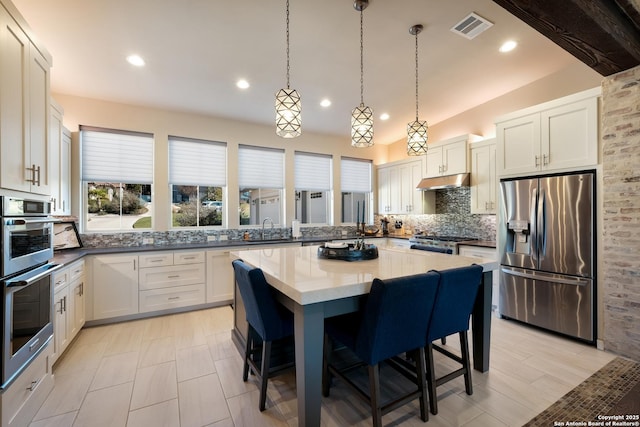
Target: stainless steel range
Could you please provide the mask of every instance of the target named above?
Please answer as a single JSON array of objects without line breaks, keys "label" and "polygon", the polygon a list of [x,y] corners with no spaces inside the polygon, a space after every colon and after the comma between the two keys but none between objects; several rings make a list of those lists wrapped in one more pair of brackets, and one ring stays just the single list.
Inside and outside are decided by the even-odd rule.
[{"label": "stainless steel range", "polygon": [[415,249],[431,250],[453,254],[458,254],[458,243],[466,241],[472,241],[477,239],[468,237],[452,236],[430,235],[420,233],[418,234],[414,234],[409,240],[411,244],[416,246]]}]

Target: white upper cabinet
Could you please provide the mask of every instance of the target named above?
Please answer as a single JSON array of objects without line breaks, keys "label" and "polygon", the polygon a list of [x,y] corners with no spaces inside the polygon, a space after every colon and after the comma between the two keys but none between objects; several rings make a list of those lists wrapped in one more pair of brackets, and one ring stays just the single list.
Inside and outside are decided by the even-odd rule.
[{"label": "white upper cabinet", "polygon": [[50,195],[49,168],[49,136],[48,132],[50,88],[50,60],[31,42],[23,29],[4,7],[0,4],[0,168],[0,188],[46,195]]},{"label": "white upper cabinet", "polygon": [[382,215],[391,214],[416,214],[431,213],[435,209],[434,194],[426,193],[416,188],[424,174],[424,160],[421,158],[380,165],[378,169],[378,214]]},{"label": "white upper cabinet", "polygon": [[496,143],[495,138],[470,144],[471,160],[471,186],[470,190],[471,200],[471,207],[470,212],[473,214],[495,214],[497,209],[496,196],[498,182],[496,170]]},{"label": "white upper cabinet", "polygon": [[506,115],[496,120],[497,142],[497,163],[499,176],[516,176],[534,173],[564,171],[596,166],[598,162],[598,98],[600,94],[600,88],[596,88]]},{"label": "white upper cabinet", "polygon": [[70,184],[71,138],[69,131],[63,127],[63,109],[52,98],[51,103],[51,115],[49,125],[49,149],[50,147],[49,159],[51,207],[54,215],[70,215]]},{"label": "white upper cabinet", "polygon": [[47,60],[30,41],[22,29],[4,8],[0,7],[0,140],[1,147],[0,170],[0,187],[7,189],[48,195],[50,191],[48,160],[49,80],[49,64]]},{"label": "white upper cabinet", "polygon": [[469,172],[468,155],[468,143],[478,138],[476,135],[464,135],[458,137],[436,142],[428,145],[428,150],[426,154],[426,170],[425,177],[429,178]]}]

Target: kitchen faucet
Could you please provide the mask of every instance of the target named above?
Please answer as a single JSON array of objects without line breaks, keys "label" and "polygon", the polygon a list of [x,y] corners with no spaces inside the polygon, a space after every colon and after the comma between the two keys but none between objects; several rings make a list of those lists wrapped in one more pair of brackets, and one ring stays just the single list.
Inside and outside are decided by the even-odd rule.
[{"label": "kitchen faucet", "polygon": [[[262,225],[261,239],[264,240],[264,234],[265,222],[268,221],[271,223],[271,231],[273,230],[274,226],[273,220],[269,217],[267,217],[263,220]],[[272,234],[271,232],[270,234]]]}]

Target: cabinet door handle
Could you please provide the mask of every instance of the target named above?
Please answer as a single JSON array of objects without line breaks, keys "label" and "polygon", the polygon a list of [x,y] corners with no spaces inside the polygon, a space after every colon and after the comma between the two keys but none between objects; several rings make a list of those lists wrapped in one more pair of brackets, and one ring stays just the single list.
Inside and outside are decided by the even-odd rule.
[{"label": "cabinet door handle", "polygon": [[168,299],[169,301],[174,300],[179,300],[180,298],[179,296],[176,296],[172,297],[168,297]]},{"label": "cabinet door handle", "polygon": [[36,185],[39,186],[41,186],[41,170],[40,166],[37,166],[36,175],[37,173],[37,181]]},{"label": "cabinet door handle", "polygon": [[179,275],[169,275],[168,278],[173,279],[178,278],[181,276]]},{"label": "cabinet door handle", "polygon": [[67,310],[67,297],[65,296],[63,297],[64,307],[64,312],[68,311]]},{"label": "cabinet door handle", "polygon": [[133,263],[133,269],[135,272],[136,268],[136,261],[134,258]]},{"label": "cabinet door handle", "polygon": [[80,285],[80,292],[79,296],[83,296],[84,292],[84,282],[81,282]]},{"label": "cabinet door handle", "polygon": [[26,390],[33,391],[37,388],[38,385],[41,380],[42,379],[36,379],[38,380],[31,381],[30,385],[26,388]]},{"label": "cabinet door handle", "polygon": [[60,307],[58,312],[58,309],[57,311],[59,314],[63,314],[64,313],[63,306],[63,299],[60,299],[59,303]]},{"label": "cabinet door handle", "polygon": [[56,198],[52,197],[51,196],[50,200],[53,204],[53,211],[56,211]]},{"label": "cabinet door handle", "polygon": [[539,156],[537,155],[535,155],[535,166],[538,167],[540,166],[539,161]]},{"label": "cabinet door handle", "polygon": [[550,156],[546,154],[543,154],[543,166],[547,166],[548,165],[550,160]]}]

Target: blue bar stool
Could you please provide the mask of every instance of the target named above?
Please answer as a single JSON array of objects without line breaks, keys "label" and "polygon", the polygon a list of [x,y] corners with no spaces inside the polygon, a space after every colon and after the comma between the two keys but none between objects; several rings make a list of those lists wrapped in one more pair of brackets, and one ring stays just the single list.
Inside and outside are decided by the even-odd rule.
[{"label": "blue bar stool", "polygon": [[[428,417],[424,351],[428,327],[435,298],[438,288],[439,277],[437,273],[430,272],[422,274],[387,280],[374,279],[370,292],[362,309],[358,312],[325,319],[325,339],[323,381],[323,394],[328,397],[332,375],[342,380],[355,392],[358,397],[369,403],[371,407],[374,427],[382,426],[382,415],[416,399],[420,400],[421,420],[427,421]],[[416,359],[414,378],[407,376],[415,385],[415,389],[384,404],[381,400],[380,389],[380,363],[395,356],[408,351]],[[334,341],[343,344],[360,359],[357,363],[342,369],[332,363],[331,357]],[[347,376],[347,372],[362,366],[368,366],[369,386],[368,394]],[[398,369],[404,374],[404,370]]]},{"label": "blue bar stool", "polygon": [[266,280],[261,269],[250,267],[241,260],[234,260],[232,264],[234,269],[235,277],[246,311],[246,319],[248,323],[247,338],[244,358],[243,381],[247,381],[250,368],[260,381],[260,394],[259,407],[260,411],[265,411],[266,395],[268,378],[284,372],[294,366],[294,362],[286,363],[272,367],[271,360],[272,342],[289,339],[293,340],[293,314],[275,300],[273,290]]},{"label": "blue bar stool", "polygon": [[[466,393],[470,396],[473,392],[467,332],[469,328],[469,322],[478,290],[481,284],[483,267],[475,264],[470,266],[440,271],[439,288],[427,337],[427,347],[425,352],[430,404],[432,414],[437,414],[437,402],[436,387],[441,385],[459,376],[464,376]],[[462,367],[439,378],[435,377],[433,349],[462,364]],[[433,343],[434,341],[456,333],[460,336],[461,357],[454,353]]]}]

